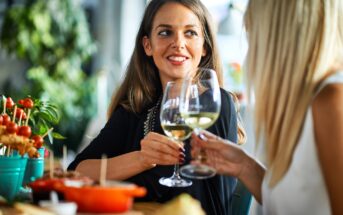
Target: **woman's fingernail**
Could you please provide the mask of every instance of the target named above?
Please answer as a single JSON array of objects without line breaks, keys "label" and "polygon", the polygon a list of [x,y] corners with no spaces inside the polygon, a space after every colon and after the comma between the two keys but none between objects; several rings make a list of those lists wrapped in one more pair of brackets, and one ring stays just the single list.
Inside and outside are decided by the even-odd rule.
[{"label": "woman's fingernail", "polygon": [[184,153],[180,153],[179,156],[181,158],[185,158],[185,154]]},{"label": "woman's fingernail", "polygon": [[181,152],[185,152],[185,149],[183,148],[179,148],[180,153]]},{"label": "woman's fingernail", "polygon": [[204,134],[200,133],[198,136],[201,140],[206,141],[207,141],[207,139]]},{"label": "woman's fingernail", "polygon": [[180,164],[183,164],[185,160],[184,158],[180,158],[179,161]]}]

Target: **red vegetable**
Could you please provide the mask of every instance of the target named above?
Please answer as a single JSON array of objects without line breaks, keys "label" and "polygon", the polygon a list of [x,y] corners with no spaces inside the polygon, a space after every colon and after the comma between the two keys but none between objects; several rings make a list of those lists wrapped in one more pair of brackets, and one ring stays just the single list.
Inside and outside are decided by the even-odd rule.
[{"label": "red vegetable", "polygon": [[11,120],[9,116],[6,114],[2,114],[3,121],[2,124],[6,126]]},{"label": "red vegetable", "polygon": [[33,108],[34,104],[32,100],[30,98],[26,98],[25,100],[24,98],[23,107],[25,108],[29,108],[29,109]]},{"label": "red vegetable", "polygon": [[18,104],[22,105],[22,107],[24,103],[24,99],[20,99],[18,102]]},{"label": "red vegetable", "polygon": [[20,118],[21,113],[22,115],[22,119],[26,119],[26,114],[22,108],[17,108],[16,114],[16,118]]},{"label": "red vegetable", "polygon": [[10,121],[11,122],[7,123],[6,128],[7,133],[12,134],[13,134],[17,133],[18,129],[18,125],[14,122]]},{"label": "red vegetable", "polygon": [[6,102],[6,108],[12,108],[14,105],[14,103],[11,97],[7,97]]},{"label": "red vegetable", "polygon": [[30,137],[32,133],[31,128],[30,126],[22,126],[19,128],[18,135],[19,135],[27,137]]},{"label": "red vegetable", "polygon": [[0,115],[0,125],[4,124],[3,123],[3,117],[4,116]]},{"label": "red vegetable", "polygon": [[33,135],[31,139],[34,140],[34,147],[38,149],[41,148],[44,143],[44,141],[42,137],[38,135]]}]

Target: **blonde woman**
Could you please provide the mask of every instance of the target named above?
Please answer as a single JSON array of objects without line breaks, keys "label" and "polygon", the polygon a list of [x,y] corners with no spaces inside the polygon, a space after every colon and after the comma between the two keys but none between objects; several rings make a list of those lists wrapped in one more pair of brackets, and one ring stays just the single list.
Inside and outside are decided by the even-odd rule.
[{"label": "blonde woman", "polygon": [[249,92],[255,96],[255,116],[257,140],[265,140],[261,143],[265,151],[267,164],[266,168],[237,146],[210,133],[205,133],[208,140],[204,141],[193,135],[193,146],[205,149],[208,155],[208,164],[214,166],[220,173],[238,177],[252,193],[259,202],[263,204],[264,214],[343,214],[343,57],[343,0],[292,0],[286,1],[264,0],[250,0],[245,17],[245,22],[248,34],[249,49],[246,62]]}]

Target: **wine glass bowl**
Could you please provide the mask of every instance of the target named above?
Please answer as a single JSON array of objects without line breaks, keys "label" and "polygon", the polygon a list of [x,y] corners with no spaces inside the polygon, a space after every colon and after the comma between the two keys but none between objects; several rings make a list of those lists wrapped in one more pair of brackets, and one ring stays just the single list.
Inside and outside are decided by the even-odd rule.
[{"label": "wine glass bowl", "polygon": [[[192,130],[185,122],[183,118],[181,117],[179,105],[180,103],[180,95],[182,83],[168,82],[165,89],[162,101],[161,106],[160,116],[161,126],[167,136],[176,141],[183,141],[190,137]],[[160,178],[159,183],[166,186],[171,187],[186,187],[191,185],[192,181],[181,178],[179,171],[179,164],[175,164],[174,172],[171,177],[164,177]]]},{"label": "wine glass bowl", "polygon": [[[183,82],[180,100],[180,111],[182,118],[184,118],[186,124],[193,129],[195,133],[201,138],[200,131],[208,128],[214,124],[219,116],[221,105],[221,98],[220,89],[216,73],[213,69],[199,68],[195,73],[191,73]],[[206,155],[203,151],[195,152],[194,160],[198,161],[197,164],[191,164],[184,166],[180,169],[180,173],[185,177],[199,179],[205,179],[214,176],[216,173],[215,169],[203,164],[206,159]]]}]

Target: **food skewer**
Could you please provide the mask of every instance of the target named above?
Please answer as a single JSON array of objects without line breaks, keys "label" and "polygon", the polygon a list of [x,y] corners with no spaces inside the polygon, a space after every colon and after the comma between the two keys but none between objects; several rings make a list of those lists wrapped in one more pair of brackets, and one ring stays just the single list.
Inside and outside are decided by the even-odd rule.
[{"label": "food skewer", "polygon": [[50,151],[48,152],[50,152],[49,161],[50,175],[50,179],[54,178],[54,154],[52,150]]},{"label": "food skewer", "polygon": [[66,167],[67,157],[67,148],[64,144],[63,146],[63,155],[62,159],[63,171],[64,173],[66,171]]},{"label": "food skewer", "polygon": [[54,128],[50,128],[47,132],[42,135],[42,138],[45,138],[49,133],[53,131]]},{"label": "food skewer", "polygon": [[24,112],[21,112],[20,115],[18,123],[18,126],[21,126],[22,117]]},{"label": "food skewer", "polygon": [[7,102],[5,98],[3,100],[4,104],[3,102],[3,110],[2,114],[5,114],[6,112],[6,102]]},{"label": "food skewer", "polygon": [[105,186],[106,180],[107,164],[107,156],[104,154],[103,154],[101,159],[100,174],[100,182],[99,180],[100,186]]},{"label": "food skewer", "polygon": [[28,126],[28,124],[31,112],[31,109],[28,109],[27,120],[26,118],[25,126]]}]

